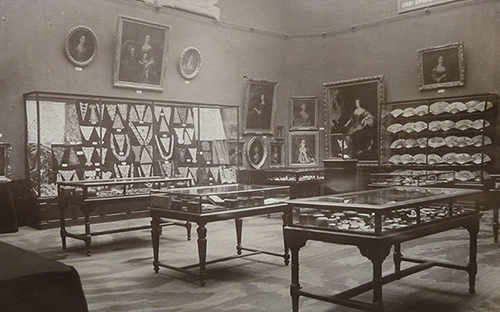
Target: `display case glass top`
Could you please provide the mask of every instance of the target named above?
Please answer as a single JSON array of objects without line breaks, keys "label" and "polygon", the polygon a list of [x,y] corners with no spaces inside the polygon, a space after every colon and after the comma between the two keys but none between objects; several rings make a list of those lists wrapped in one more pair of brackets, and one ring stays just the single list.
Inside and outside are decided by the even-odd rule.
[{"label": "display case glass top", "polygon": [[289,186],[283,186],[251,185],[239,184],[211,186],[185,188],[181,188],[169,190],[151,190],[151,207],[156,208],[160,208],[200,214],[210,212],[255,207],[281,203],[289,199]]},{"label": "display case glass top", "polygon": [[106,180],[79,181],[69,182],[57,182],[58,192],[59,199],[74,199],[81,200],[103,198],[111,198],[137,196],[148,196],[152,189],[164,190],[179,187],[187,187],[191,185],[191,179],[187,178],[174,178],[152,177],[146,178],[122,178]]},{"label": "display case glass top", "polygon": [[412,227],[416,227],[431,223],[437,223],[462,216],[467,214],[477,213],[477,206],[466,201],[456,202],[458,198],[482,193],[480,190],[451,188],[428,188],[399,186],[399,187],[384,188],[366,191],[357,192],[292,200],[287,202],[297,213],[292,222],[294,226],[319,229],[331,231],[340,231],[376,235],[380,235]]},{"label": "display case glass top", "polygon": [[335,208],[352,208],[369,211],[373,210],[390,209],[405,205],[419,203],[423,201],[438,200],[464,195],[478,193],[478,190],[453,188],[430,188],[408,187],[392,187],[381,189],[341,194],[293,200],[288,201],[293,204],[320,205]]},{"label": "display case glass top", "polygon": [[370,174],[371,180],[369,186],[382,186],[386,187],[393,186],[426,186],[450,183],[455,179],[455,171],[429,170],[398,169],[391,172],[378,172]]}]

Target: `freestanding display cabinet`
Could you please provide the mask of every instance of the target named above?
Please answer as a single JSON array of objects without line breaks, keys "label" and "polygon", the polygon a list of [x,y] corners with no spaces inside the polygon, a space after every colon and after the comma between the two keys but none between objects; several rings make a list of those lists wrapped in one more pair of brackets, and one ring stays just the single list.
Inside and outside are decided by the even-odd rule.
[{"label": "freestanding display cabinet", "polygon": [[[285,230],[286,239],[291,252],[292,270],[291,292],[293,311],[299,311],[299,297],[303,296],[363,310],[380,312],[384,311],[382,292],[382,286],[387,283],[421,271],[434,266],[463,270],[469,274],[469,292],[474,293],[475,289],[477,238],[480,217],[479,208],[461,204],[458,200],[481,193],[481,190],[450,188],[393,187],[357,192],[291,200],[289,202],[289,210],[299,211],[295,217],[289,216]],[[373,264],[373,279],[369,282],[334,295],[324,295],[314,294],[302,288],[299,281],[299,251],[310,240],[357,246],[363,256],[367,257]],[[442,262],[410,258],[402,255],[401,243],[452,229],[466,227],[470,236],[469,261],[467,265],[461,265]],[[395,273],[382,276],[382,265],[389,252],[394,245],[394,255]],[[373,299],[371,303],[354,299],[354,296],[373,290]],[[403,269],[400,264],[404,261],[417,264]]]},{"label": "freestanding display cabinet", "polygon": [[[262,253],[283,258],[286,265],[289,261],[288,248],[285,241],[284,253],[279,253],[255,249],[242,246],[242,228],[243,222],[242,218],[280,212],[283,216],[283,221],[287,219],[288,210],[285,201],[289,199],[289,186],[250,185],[238,184],[230,185],[195,187],[182,189],[174,189],[165,191],[155,190],[151,192],[151,203],[150,211],[151,215],[153,251],[154,258],[153,265],[156,273],[162,267],[197,276],[202,287],[206,285],[206,264],[223,261],[241,257],[245,257]],[[192,222],[197,224],[198,263],[180,267],[168,264],[159,260],[160,234],[162,218]],[[237,255],[231,256],[210,261],[206,261],[207,249],[207,223],[226,220],[235,219],[236,235],[236,247]],[[191,272],[195,268],[199,268],[199,274]]]}]

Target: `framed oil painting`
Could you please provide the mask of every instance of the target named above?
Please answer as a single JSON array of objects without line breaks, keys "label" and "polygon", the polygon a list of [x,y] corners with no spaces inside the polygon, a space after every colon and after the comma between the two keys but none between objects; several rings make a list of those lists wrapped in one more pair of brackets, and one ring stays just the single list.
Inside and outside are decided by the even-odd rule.
[{"label": "framed oil painting", "polygon": [[266,146],[265,142],[259,137],[255,136],[250,139],[246,144],[246,155],[249,165],[255,169],[259,169],[263,166],[266,161],[268,152]]},{"label": "framed oil painting", "polygon": [[248,79],[246,89],[246,93],[243,116],[243,134],[272,134],[274,129],[274,121],[276,106],[276,94],[278,83],[264,80],[260,80]]},{"label": "framed oil painting", "polygon": [[310,96],[303,96],[299,97],[290,97],[290,131],[299,130],[317,130],[318,126],[318,122],[317,118],[318,112],[318,97]]},{"label": "framed oil painting", "polygon": [[285,163],[284,153],[283,148],[284,145],[283,142],[270,142],[270,155],[269,159],[270,163],[270,167],[284,167]]},{"label": "framed oil painting", "polygon": [[162,91],[166,66],[166,60],[168,48],[169,34],[170,27],[169,26],[123,16],[119,16],[118,25],[116,50],[114,70],[114,86],[151,90]]},{"label": "framed oil painting", "polygon": [[[378,159],[379,123],[378,117],[379,105],[384,99],[383,76],[368,77],[323,84],[324,96],[325,138],[325,157],[330,157],[353,158],[362,161],[374,161]],[[338,155],[338,150],[342,150],[342,155]],[[337,138],[341,138],[340,142]]]},{"label": "framed oil painting", "polygon": [[179,64],[179,71],[182,77],[187,80],[193,79],[199,72],[201,67],[201,54],[196,48],[192,47],[188,47],[182,52]]},{"label": "framed oil painting", "polygon": [[243,154],[244,146],[245,142],[236,140],[228,140],[227,142],[227,146],[229,157],[229,163],[232,165],[242,166]]},{"label": "framed oil painting", "polygon": [[275,128],[275,132],[274,136],[275,140],[284,140],[284,126],[280,125],[277,125]]},{"label": "framed oil painting", "polygon": [[451,44],[429,48],[425,48],[418,50],[418,56],[417,60],[419,75],[419,86],[420,90],[429,90],[433,89],[455,87],[465,85],[465,67],[463,43],[460,42]]},{"label": "framed oil painting", "polygon": [[314,167],[319,165],[319,136],[318,132],[314,131],[294,131],[289,133],[289,138],[288,145],[289,149],[288,153],[289,157],[289,165],[292,167]]},{"label": "framed oil painting", "polygon": [[84,67],[89,65],[95,58],[97,54],[98,46],[97,42],[97,38],[93,31],[89,28],[85,26],[76,26],[69,31],[65,41],[65,55],[69,62],[78,67]]}]

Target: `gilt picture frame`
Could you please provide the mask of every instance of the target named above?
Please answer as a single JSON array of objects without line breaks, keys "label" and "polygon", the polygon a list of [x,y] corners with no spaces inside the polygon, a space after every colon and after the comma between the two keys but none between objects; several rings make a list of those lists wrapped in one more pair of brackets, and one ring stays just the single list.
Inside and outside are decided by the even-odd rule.
[{"label": "gilt picture frame", "polygon": [[294,131],[289,133],[288,147],[289,167],[315,167],[319,166],[319,133],[316,131]]},{"label": "gilt picture frame", "polygon": [[270,142],[269,155],[269,166],[272,168],[284,167],[285,165],[285,159],[284,142],[280,141],[273,141],[275,142]]},{"label": "gilt picture frame", "polygon": [[246,144],[245,149],[245,153],[247,161],[250,166],[255,169],[260,169],[265,163],[268,155],[268,151],[266,145],[264,141],[261,137],[253,136]]},{"label": "gilt picture frame", "polygon": [[201,55],[197,48],[191,47],[187,47],[182,53],[180,58],[179,67],[179,71],[182,77],[187,80],[191,80],[197,76],[200,70],[201,66]]},{"label": "gilt picture frame", "polygon": [[85,67],[91,64],[97,55],[98,47],[97,37],[93,31],[89,28],[85,26],[76,26],[71,29],[68,33],[65,40],[64,53],[69,62],[77,67]]},{"label": "gilt picture frame", "polygon": [[433,47],[420,49],[417,51],[418,55],[417,59],[419,86],[420,91],[427,90],[465,86],[465,69],[464,46],[462,42]]},{"label": "gilt picture frame", "polygon": [[113,82],[113,87],[121,87],[159,91],[163,91],[164,87],[164,78],[166,70],[166,64],[169,42],[170,26],[120,15],[118,20]]},{"label": "gilt picture frame", "polygon": [[314,96],[299,96],[297,97],[291,97],[289,101],[290,105],[290,131],[301,130],[318,130],[318,97]]},{"label": "gilt picture frame", "polygon": [[279,83],[265,80],[248,79],[246,87],[246,92],[243,116],[243,134],[272,134],[274,130],[275,115],[276,107],[276,92]]},{"label": "gilt picture frame", "polygon": [[[363,161],[375,161],[378,159],[379,147],[379,117],[378,113],[380,104],[384,99],[384,94],[383,75],[373,76],[327,83],[323,83],[324,103],[325,143],[325,158],[335,157],[340,157],[332,152],[338,150],[333,144],[340,144],[343,155],[339,156],[345,159],[351,158]],[[332,137],[341,137],[343,141],[332,140]]]}]

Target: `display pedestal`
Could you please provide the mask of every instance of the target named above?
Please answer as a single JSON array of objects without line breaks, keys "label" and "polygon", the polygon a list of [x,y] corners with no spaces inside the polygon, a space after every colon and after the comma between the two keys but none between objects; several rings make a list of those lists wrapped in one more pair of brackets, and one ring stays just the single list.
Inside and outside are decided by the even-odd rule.
[{"label": "display pedestal", "polygon": [[353,159],[348,160],[339,158],[330,158],[323,160],[325,173],[325,181],[322,187],[322,194],[326,195],[347,192],[356,190],[356,166],[359,160]]},{"label": "display pedestal", "polygon": [[12,192],[12,182],[0,182],[0,233],[8,233],[17,232],[18,228]]}]

